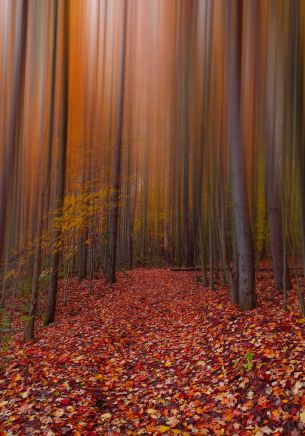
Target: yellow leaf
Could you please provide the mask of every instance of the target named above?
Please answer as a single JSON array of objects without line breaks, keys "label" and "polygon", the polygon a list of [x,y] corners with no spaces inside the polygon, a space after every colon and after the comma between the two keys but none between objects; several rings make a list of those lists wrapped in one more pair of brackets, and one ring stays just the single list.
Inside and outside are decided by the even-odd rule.
[{"label": "yellow leaf", "polygon": [[170,427],[168,426],[161,425],[158,427],[158,431],[162,433],[165,433],[169,431],[170,429]]},{"label": "yellow leaf", "polygon": [[151,408],[147,410],[148,415],[149,414],[154,414],[158,412],[155,410],[156,409]]},{"label": "yellow leaf", "polygon": [[165,364],[166,367],[170,367],[172,364],[172,362],[168,361],[166,361]]},{"label": "yellow leaf", "polygon": [[112,417],[111,413],[105,413],[101,415],[101,419],[104,420],[112,419],[110,418]]},{"label": "yellow leaf", "polygon": [[305,409],[303,409],[303,410],[300,414],[300,422],[305,423]]}]

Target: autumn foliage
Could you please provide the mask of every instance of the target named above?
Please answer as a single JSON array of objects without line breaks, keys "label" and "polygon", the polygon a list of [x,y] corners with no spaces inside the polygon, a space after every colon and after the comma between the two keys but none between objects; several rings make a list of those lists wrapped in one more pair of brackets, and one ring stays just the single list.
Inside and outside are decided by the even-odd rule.
[{"label": "autumn foliage", "polygon": [[174,435],[305,435],[304,315],[305,305],[305,0],[0,0],[0,435]]}]

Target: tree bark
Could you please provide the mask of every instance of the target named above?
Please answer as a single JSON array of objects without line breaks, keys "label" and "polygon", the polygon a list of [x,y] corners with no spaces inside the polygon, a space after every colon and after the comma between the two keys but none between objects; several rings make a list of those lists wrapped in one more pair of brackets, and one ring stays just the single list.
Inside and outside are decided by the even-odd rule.
[{"label": "tree bark", "polygon": [[118,122],[116,130],[116,137],[115,141],[113,163],[112,186],[113,191],[111,201],[110,224],[110,239],[108,245],[108,249],[106,273],[106,277],[109,284],[112,285],[115,281],[116,262],[117,252],[118,225],[119,211],[120,186],[121,168],[121,156],[124,116],[124,105],[125,83],[127,34],[127,24],[128,4],[128,0],[123,1],[123,17],[122,40],[122,49],[120,77],[118,100]]},{"label": "tree bark", "polygon": [[[58,159],[58,177],[56,189],[56,198],[55,202],[56,216],[60,217],[62,213],[62,208],[64,199],[65,185],[66,155],[68,132],[68,116],[69,84],[69,5],[69,0],[64,0],[63,5],[63,43],[62,64],[63,68],[62,87],[62,119],[60,137],[60,143]],[[46,326],[54,321],[55,317],[57,295],[57,291],[60,256],[60,250],[54,246],[61,240],[61,228],[54,230],[53,235],[52,254],[51,252],[50,267],[51,271],[50,276],[50,280],[48,292],[48,296],[47,311],[45,321]]]},{"label": "tree bark", "polygon": [[[269,228],[270,248],[275,276],[276,285],[278,290],[289,289],[290,285],[289,275],[286,257],[284,260],[283,251],[283,228],[279,184],[279,165],[279,156],[284,133],[283,121],[284,108],[283,83],[281,71],[277,70],[277,57],[275,56],[277,43],[275,26],[272,6],[275,4],[271,2],[269,24],[270,34],[268,37],[268,42],[269,46],[267,64],[266,97],[266,185],[267,213]],[[286,283],[284,285],[284,271]]]},{"label": "tree bark", "polygon": [[228,10],[228,96],[229,110],[228,114],[229,130],[229,140],[231,164],[231,169],[233,204],[233,214],[238,262],[238,286],[239,306],[240,310],[248,310],[256,307],[255,281],[255,269],[252,238],[247,193],[245,167],[245,161],[241,131],[241,123],[240,94],[242,50],[241,44],[242,36],[242,0],[228,0],[227,4]]}]

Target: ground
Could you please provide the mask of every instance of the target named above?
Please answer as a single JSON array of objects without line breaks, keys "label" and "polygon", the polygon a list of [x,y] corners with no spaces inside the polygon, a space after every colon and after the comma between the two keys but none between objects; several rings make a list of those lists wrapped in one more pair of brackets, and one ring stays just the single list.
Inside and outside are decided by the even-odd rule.
[{"label": "ground", "polygon": [[164,270],[137,270],[119,273],[117,282],[111,290],[102,278],[94,280],[92,296],[88,294],[89,284],[85,281],[80,284],[73,280],[68,289],[68,306],[63,305],[63,283],[59,293],[59,310],[54,324],[38,330],[38,340],[26,345],[17,342],[16,347],[7,353],[0,380],[0,434],[93,435],[157,435],[161,434],[246,435],[282,434],[295,436],[305,434],[305,371],[304,367],[305,345],[305,321],[294,308],[294,293],[290,298],[290,312],[284,312],[281,308],[282,297],[260,277],[258,283],[259,309],[241,313],[229,303],[228,289],[218,286],[212,291],[203,288],[194,277],[194,272],[180,272]]}]

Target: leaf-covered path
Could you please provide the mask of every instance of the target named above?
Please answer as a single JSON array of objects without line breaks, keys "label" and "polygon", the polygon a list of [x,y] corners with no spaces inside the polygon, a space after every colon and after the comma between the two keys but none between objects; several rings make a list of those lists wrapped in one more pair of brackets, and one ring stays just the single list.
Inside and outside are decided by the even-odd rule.
[{"label": "leaf-covered path", "polygon": [[163,270],[136,270],[126,273],[120,273],[114,289],[109,289],[103,279],[95,280],[92,295],[88,296],[88,282],[72,282],[68,290],[68,306],[63,305],[63,292],[61,288],[57,320],[53,325],[39,330],[39,341],[26,345],[20,344],[7,356],[6,367],[2,372],[0,383],[0,428],[3,434],[141,435],[178,434],[236,435],[267,434],[302,435],[305,428],[305,369],[304,320],[296,313],[285,313],[280,308],[280,298],[272,288],[261,284],[265,291],[259,295],[259,309],[251,312],[240,313],[228,303],[228,291],[219,287],[212,292],[203,288],[194,279],[194,273]]}]

